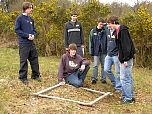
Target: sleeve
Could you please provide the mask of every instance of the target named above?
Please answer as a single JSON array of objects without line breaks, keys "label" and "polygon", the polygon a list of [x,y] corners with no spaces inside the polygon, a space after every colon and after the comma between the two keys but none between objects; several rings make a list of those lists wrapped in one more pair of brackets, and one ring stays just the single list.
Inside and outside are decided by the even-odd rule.
[{"label": "sleeve", "polygon": [[35,36],[37,32],[36,31],[35,22],[34,24],[34,19],[32,19],[33,25],[33,32]]},{"label": "sleeve", "polygon": [[25,33],[21,30],[21,18],[19,17],[17,17],[15,24],[15,28],[14,29],[16,34],[20,37],[24,38],[28,38],[29,36],[29,34]]},{"label": "sleeve", "polygon": [[94,48],[92,39],[93,37],[93,28],[90,32],[89,37],[89,54],[92,55],[93,55],[93,46]]},{"label": "sleeve", "polygon": [[64,29],[64,44],[65,48],[68,48],[68,33],[67,28],[67,24],[66,22]]},{"label": "sleeve", "polygon": [[131,39],[129,33],[129,31],[127,29],[125,30],[121,33],[121,39],[120,39],[122,46],[121,44],[123,56],[124,61],[125,60],[127,60],[130,55],[131,49]]},{"label": "sleeve", "polygon": [[65,63],[64,65],[64,54],[61,58],[58,70],[58,82],[64,81],[63,80],[63,76]]},{"label": "sleeve", "polygon": [[80,25],[80,36],[82,45],[84,45],[84,37],[83,32],[83,28],[80,22],[81,27]]}]

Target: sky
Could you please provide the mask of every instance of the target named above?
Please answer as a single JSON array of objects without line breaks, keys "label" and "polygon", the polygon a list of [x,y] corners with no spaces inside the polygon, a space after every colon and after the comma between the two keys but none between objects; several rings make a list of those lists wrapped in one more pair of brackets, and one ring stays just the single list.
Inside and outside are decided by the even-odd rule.
[{"label": "sky", "polygon": [[[110,3],[115,2],[122,3],[120,2],[125,3],[126,3],[130,5],[130,6],[134,6],[135,4],[136,2],[137,4],[137,0],[98,0],[102,3]],[[139,2],[146,1],[152,2],[152,0],[138,0]]]}]

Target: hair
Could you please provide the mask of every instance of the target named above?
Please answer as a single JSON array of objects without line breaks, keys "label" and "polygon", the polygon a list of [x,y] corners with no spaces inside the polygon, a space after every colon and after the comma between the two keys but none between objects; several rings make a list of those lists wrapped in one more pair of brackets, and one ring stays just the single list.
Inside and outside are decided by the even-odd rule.
[{"label": "hair", "polygon": [[25,10],[26,10],[32,6],[33,9],[33,4],[30,2],[23,2],[22,7],[23,8],[23,12],[25,12]]},{"label": "hair", "polygon": [[75,43],[73,43],[69,45],[69,50],[77,50],[77,47]]},{"label": "hair", "polygon": [[104,19],[100,17],[100,18],[97,19],[97,22],[100,23],[100,22],[105,23],[105,20]]},{"label": "hair", "polygon": [[108,23],[117,24],[119,24],[119,20],[117,16],[112,16],[108,19]]},{"label": "hair", "polygon": [[75,10],[74,9],[71,13],[71,16],[76,15],[78,15],[77,11]]}]

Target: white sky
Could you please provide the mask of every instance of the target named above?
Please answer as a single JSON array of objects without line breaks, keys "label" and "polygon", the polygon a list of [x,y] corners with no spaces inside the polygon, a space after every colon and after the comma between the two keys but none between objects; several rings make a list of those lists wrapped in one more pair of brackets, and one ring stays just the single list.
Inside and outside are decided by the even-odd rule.
[{"label": "white sky", "polygon": [[136,2],[137,4],[137,1],[139,2],[139,3],[143,1],[147,1],[152,2],[152,0],[103,0],[98,0],[102,3],[110,3],[115,2],[122,3],[126,3],[130,5],[130,6],[134,6]]}]

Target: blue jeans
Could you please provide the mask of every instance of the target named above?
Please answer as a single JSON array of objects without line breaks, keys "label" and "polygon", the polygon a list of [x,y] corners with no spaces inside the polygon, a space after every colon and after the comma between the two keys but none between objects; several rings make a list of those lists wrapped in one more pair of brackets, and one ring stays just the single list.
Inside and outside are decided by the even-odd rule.
[{"label": "blue jeans", "polygon": [[94,56],[93,59],[94,57],[93,70],[93,74],[91,78],[91,80],[93,80],[97,81],[98,73],[98,67],[100,63],[101,65],[101,70],[102,68],[101,75],[101,80],[106,80],[106,72],[104,70],[104,63],[106,55],[107,54],[100,54],[100,56]]},{"label": "blue jeans", "polygon": [[[120,76],[120,67],[119,63],[120,65],[118,58],[118,56],[108,56],[108,54],[105,58],[104,69],[104,71],[108,74],[109,78],[114,86],[115,86],[115,89],[121,89]],[[112,71],[112,67],[113,63],[115,65],[115,69],[116,77],[114,75]]]},{"label": "blue jeans", "polygon": [[86,75],[90,67],[88,66],[90,65],[86,66],[85,70],[81,72],[79,69],[75,72],[65,77],[65,82],[70,84],[71,85],[72,85],[78,88],[79,87],[83,86],[84,81],[86,77]]},{"label": "blue jeans", "polygon": [[130,61],[125,61],[128,63],[128,67],[125,67],[124,64],[121,64],[120,67],[120,79],[122,86],[122,97],[124,101],[126,100],[130,100],[134,97],[133,88],[132,72],[133,63],[133,59],[128,60]]}]

